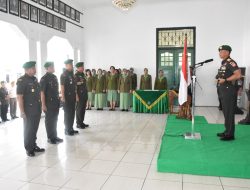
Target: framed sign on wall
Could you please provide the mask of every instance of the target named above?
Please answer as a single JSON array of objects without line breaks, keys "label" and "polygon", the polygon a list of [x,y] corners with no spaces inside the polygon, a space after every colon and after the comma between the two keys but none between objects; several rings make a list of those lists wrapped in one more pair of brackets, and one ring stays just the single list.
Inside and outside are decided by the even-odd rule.
[{"label": "framed sign on wall", "polygon": [[7,0],[0,0],[0,11],[5,12],[7,12]]}]

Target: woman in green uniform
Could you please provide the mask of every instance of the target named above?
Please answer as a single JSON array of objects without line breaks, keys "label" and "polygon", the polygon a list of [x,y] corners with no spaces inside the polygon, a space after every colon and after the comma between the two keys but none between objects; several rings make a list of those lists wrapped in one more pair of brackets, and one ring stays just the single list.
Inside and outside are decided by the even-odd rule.
[{"label": "woman in green uniform", "polygon": [[88,97],[86,110],[91,110],[92,103],[93,97],[93,93],[94,81],[90,70],[86,70],[86,77],[87,85]]},{"label": "woman in green uniform", "polygon": [[120,107],[121,111],[128,111],[130,104],[130,94],[132,91],[132,82],[131,78],[128,74],[128,70],[124,69],[123,68],[123,73],[119,80],[118,87],[118,91],[120,94]]},{"label": "woman in green uniform", "polygon": [[115,110],[115,108],[117,100],[117,96],[118,96],[117,94],[119,78],[119,75],[115,73],[115,68],[116,67],[112,66],[110,68],[110,74],[107,78],[107,88],[108,96],[107,98],[110,103],[110,109],[108,110],[113,111]]},{"label": "woman in green uniform", "polygon": [[98,110],[103,110],[104,104],[103,97],[103,93],[105,93],[106,85],[104,76],[102,74],[102,69],[98,69],[97,75],[96,78],[94,85],[95,99],[95,108]]},{"label": "woman in green uniform", "polygon": [[[92,69],[91,72],[92,70],[91,75],[92,73],[93,83],[97,82],[96,81],[96,76],[97,78],[96,69]],[[95,98],[95,93],[92,93],[92,106],[94,106]]]},{"label": "woman in green uniform", "polygon": [[148,74],[148,70],[146,67],[144,70],[144,75],[141,76],[140,85],[140,90],[152,90],[152,79],[151,75]]},{"label": "woman in green uniform", "polygon": [[[104,94],[103,92],[103,101],[104,107],[108,107],[107,99],[107,95],[106,90]],[[102,70],[102,74],[104,78],[105,83],[106,85],[106,82],[108,74],[106,70]]]},{"label": "woman in green uniform", "polygon": [[165,76],[164,78],[164,74],[163,70],[159,70],[159,73],[157,78],[156,76],[154,87],[155,90],[167,90],[167,80]]}]

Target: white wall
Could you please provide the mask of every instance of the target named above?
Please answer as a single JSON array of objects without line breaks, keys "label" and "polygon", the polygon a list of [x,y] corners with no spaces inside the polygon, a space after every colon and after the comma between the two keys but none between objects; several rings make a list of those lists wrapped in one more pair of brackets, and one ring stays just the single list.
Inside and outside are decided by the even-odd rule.
[{"label": "white wall", "polygon": [[[41,63],[41,65],[38,65],[38,70],[42,71],[38,77],[40,78],[42,76],[40,75],[44,73],[43,65],[44,63],[47,59],[47,44],[50,39],[54,36],[58,36],[67,39],[71,45],[73,49],[73,51],[77,51],[78,48],[82,51],[83,44],[82,31],[84,30],[67,22],[66,27],[67,25],[66,33],[62,32],[56,30],[42,25],[37,23],[34,23],[13,15],[0,12],[0,20],[3,21],[16,25],[24,34],[29,41],[29,56],[30,60],[35,60]],[[37,44],[38,40],[41,44],[41,60],[37,60]],[[31,1],[25,0],[29,3],[46,10],[48,12],[52,12],[50,13],[56,14],[55,12],[51,11],[40,5]],[[79,5],[74,2],[74,4],[71,3],[70,0],[68,0],[63,2],[67,3],[73,7],[79,9],[77,10],[82,11]],[[81,54],[81,59],[83,59],[82,55]],[[58,14],[58,16],[62,17],[62,16]],[[83,24],[81,20],[81,25]],[[74,57],[71,58],[74,59]],[[0,29],[3,30],[5,29]],[[10,37],[12,36],[7,36]],[[22,64],[24,63],[19,63]],[[62,66],[63,68],[63,63]]]},{"label": "white wall", "polygon": [[[250,58],[249,54],[250,50],[250,19],[250,13],[248,10],[247,13],[244,22],[245,20],[245,25],[244,42],[244,52],[243,50],[244,56],[244,62],[247,69],[246,72],[246,80],[245,85],[246,83],[246,88],[249,89],[250,77]],[[248,1],[246,6],[249,11],[250,8],[250,2]],[[245,102],[247,102],[248,101],[246,95],[245,96]],[[249,104],[245,103],[246,107]]]},{"label": "white wall", "polygon": [[229,44],[233,47],[232,58],[236,60],[240,66],[246,66],[247,62],[243,57],[243,43],[245,38],[250,35],[244,32],[245,28],[245,13],[249,12],[246,5],[247,0],[240,0],[236,1],[232,0],[190,0],[186,1],[182,0],[176,1],[166,1],[161,3],[151,4],[140,4],[139,0],[137,5],[128,12],[123,12],[111,6],[102,7],[89,9],[85,11],[84,20],[84,57],[88,68],[100,68],[107,69],[112,65],[123,68],[132,66],[138,74],[142,73],[144,67],[148,67],[151,74],[155,77],[156,71],[156,28],[167,27],[175,27],[196,26],[196,39],[197,43],[196,52],[196,62],[205,60],[209,58],[214,58],[214,62],[206,65],[197,71],[199,84],[202,86],[202,91],[198,86],[197,93],[197,100],[196,104],[200,106],[214,106],[218,105],[214,78],[220,63],[218,56],[218,47],[223,44]]}]

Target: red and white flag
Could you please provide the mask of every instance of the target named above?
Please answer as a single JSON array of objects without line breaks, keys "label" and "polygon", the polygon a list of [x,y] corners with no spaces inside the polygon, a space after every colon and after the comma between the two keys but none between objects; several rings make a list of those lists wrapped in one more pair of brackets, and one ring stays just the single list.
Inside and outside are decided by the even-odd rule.
[{"label": "red and white flag", "polygon": [[187,46],[187,36],[185,36],[184,49],[183,48],[182,63],[182,68],[180,74],[181,77],[180,78],[179,95],[178,99],[179,103],[179,105],[183,105],[187,100],[187,89],[191,82],[191,79],[189,69],[188,63]]}]

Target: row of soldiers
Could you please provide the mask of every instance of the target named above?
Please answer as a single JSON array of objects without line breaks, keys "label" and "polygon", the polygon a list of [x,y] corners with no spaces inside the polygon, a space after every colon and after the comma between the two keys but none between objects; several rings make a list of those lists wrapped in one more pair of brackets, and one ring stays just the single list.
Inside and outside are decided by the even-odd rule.
[{"label": "row of soldiers", "polygon": [[[23,118],[24,130],[24,145],[28,156],[33,157],[36,152],[44,152],[45,148],[40,148],[36,143],[36,138],[42,110],[45,114],[45,123],[48,141],[50,144],[55,144],[63,142],[63,140],[57,136],[57,124],[60,106],[59,85],[57,77],[53,74],[55,71],[53,62],[46,62],[44,66],[46,70],[46,74],[41,79],[40,84],[35,76],[36,72],[35,61],[25,62],[23,66],[25,71],[24,75],[17,80],[17,98],[19,105],[21,116]],[[69,59],[65,61],[65,70],[60,77],[61,91],[61,102],[63,103],[64,115],[65,135],[72,136],[79,133],[78,131],[73,129],[75,114],[76,112],[76,118],[77,128],[83,129],[89,126],[84,123],[85,110],[87,99],[87,90],[86,83],[83,71],[83,62],[76,63],[77,70],[75,74],[73,72],[73,60]]]},{"label": "row of soldiers", "polygon": [[[129,99],[132,91],[136,89],[137,83],[137,75],[129,72],[125,68],[121,74],[116,73],[115,67],[111,66],[110,69],[110,73],[103,75],[102,69],[98,69],[97,75],[92,75],[89,70],[84,74],[84,62],[79,62],[75,65],[76,69],[75,73],[72,59],[65,60],[65,67],[64,71],[60,77],[61,97],[59,95],[59,85],[57,77],[53,74],[55,70],[53,62],[46,62],[44,66],[46,70],[46,74],[40,79],[40,84],[35,76],[36,72],[35,61],[26,62],[23,66],[26,74],[19,78],[17,82],[17,98],[19,105],[21,116],[24,122],[24,145],[28,156],[35,156],[35,152],[43,152],[46,150],[37,146],[36,141],[36,136],[41,116],[42,110],[45,114],[45,125],[47,134],[48,142],[52,144],[56,144],[64,141],[57,136],[57,126],[60,104],[63,103],[64,115],[65,135],[73,136],[79,133],[78,131],[73,128],[75,117],[76,115],[76,128],[83,129],[90,126],[84,123],[84,121],[88,98],[95,94],[95,105],[97,109],[103,109],[105,94],[110,104],[110,110],[114,110],[118,99],[118,92],[120,95],[120,107],[122,111],[128,111],[129,105]],[[152,80],[147,69],[144,69],[144,75],[141,76],[140,89],[144,90],[148,89],[152,89]],[[167,89],[166,79],[163,75],[163,71],[160,71],[159,76],[156,80],[155,89]]]},{"label": "row of soldiers", "polygon": [[[101,69],[97,69],[97,75],[95,69],[89,70],[88,68],[86,71],[86,79],[88,95],[87,110],[91,109],[91,105],[92,105],[94,101],[94,107],[98,110],[102,110],[107,104],[108,101],[110,106],[110,111],[114,111],[117,104],[119,103],[121,111],[128,111],[128,110],[132,103],[132,92],[137,89],[137,76],[134,72],[134,68],[119,70],[112,66],[111,65],[109,73]],[[146,67],[143,74],[140,79],[140,85],[139,90],[152,90],[152,77],[148,74],[148,70]],[[167,90],[167,80],[164,76],[164,71],[160,70],[158,75],[155,80],[154,90]]]}]

